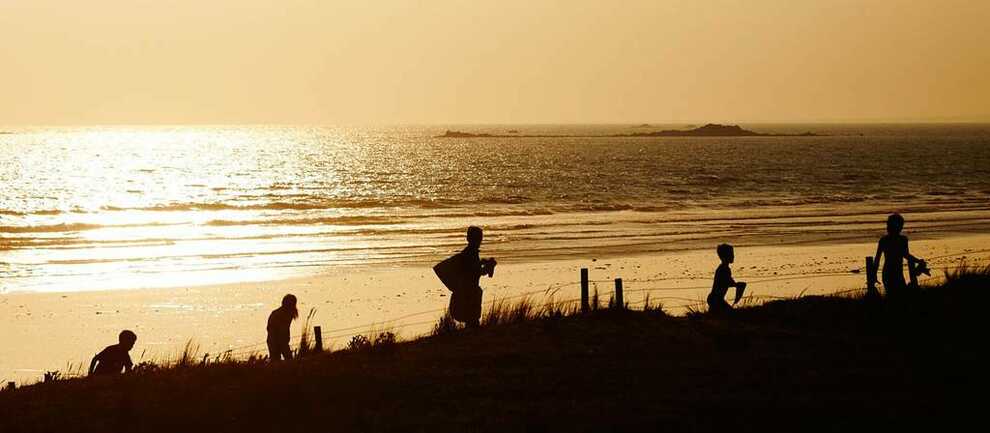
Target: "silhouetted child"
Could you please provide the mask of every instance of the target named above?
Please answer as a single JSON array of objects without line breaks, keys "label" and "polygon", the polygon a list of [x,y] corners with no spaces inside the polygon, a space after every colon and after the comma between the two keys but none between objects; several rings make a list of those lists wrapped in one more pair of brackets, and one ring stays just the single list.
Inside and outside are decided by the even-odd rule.
[{"label": "silhouetted child", "polygon": [[737,295],[735,299],[734,304],[738,302],[741,294],[746,285],[744,282],[736,282],[732,277],[730,264],[734,262],[734,250],[732,246],[728,244],[722,244],[717,246],[717,253],[721,263],[716,270],[714,276],[712,290],[707,299],[710,313],[720,314],[732,311],[732,307],[724,300],[729,288],[733,287],[737,288]]},{"label": "silhouetted child", "polygon": [[134,347],[137,338],[135,333],[128,330],[123,330],[118,337],[118,344],[112,345],[107,347],[99,353],[92,359],[89,369],[89,375],[114,375],[122,372],[128,372],[132,369],[133,364],[128,352]]},{"label": "silhouetted child", "polygon": [[916,263],[924,263],[909,253],[908,241],[907,237],[901,235],[905,221],[901,215],[894,213],[887,218],[887,234],[879,240],[874,260],[873,281],[875,281],[875,273],[878,267],[881,256],[885,256],[882,274],[882,282],[887,296],[898,296],[904,293],[908,286],[905,281],[903,272],[904,260],[907,260],[909,267],[913,268]]},{"label": "silhouetted child", "polygon": [[290,338],[290,323],[298,317],[297,300],[293,294],[288,294],[283,297],[280,307],[272,311],[267,322],[267,344],[270,356],[270,361],[277,362],[283,359],[288,360],[292,359],[292,353],[289,346]]},{"label": "silhouetted child", "polygon": [[467,231],[467,239],[468,245],[459,253],[438,264],[434,269],[440,279],[452,292],[449,309],[451,316],[456,320],[464,323],[471,328],[480,326],[482,295],[483,291],[480,287],[480,277],[484,275],[493,276],[496,263],[495,258],[480,259],[480,247],[483,240],[483,232],[481,228],[472,225]]}]

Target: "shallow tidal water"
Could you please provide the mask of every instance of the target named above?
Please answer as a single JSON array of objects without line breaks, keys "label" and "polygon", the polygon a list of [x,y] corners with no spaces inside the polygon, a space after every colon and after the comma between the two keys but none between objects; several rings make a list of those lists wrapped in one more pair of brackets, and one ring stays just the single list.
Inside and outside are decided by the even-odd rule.
[{"label": "shallow tidal water", "polygon": [[[687,125],[629,126],[437,126],[411,127],[156,127],[22,128],[0,135],[0,291],[61,291],[178,286],[271,279],[318,273],[329,267],[431,263],[460,247],[465,226],[475,224],[486,228],[486,251],[512,261],[660,252],[709,247],[725,240],[743,245],[830,242],[871,238],[881,231],[884,215],[895,210],[907,214],[909,230],[934,234],[949,232],[985,232],[990,225],[990,125],[742,125],[758,132],[824,134],[817,137],[605,137]],[[448,129],[491,134],[568,135],[572,137],[435,138]]]}]

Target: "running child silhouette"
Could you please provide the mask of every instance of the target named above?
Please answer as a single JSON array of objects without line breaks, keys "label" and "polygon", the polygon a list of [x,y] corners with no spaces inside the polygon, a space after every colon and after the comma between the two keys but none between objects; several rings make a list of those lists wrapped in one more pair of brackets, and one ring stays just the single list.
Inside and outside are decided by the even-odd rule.
[{"label": "running child silhouette", "polygon": [[909,268],[918,273],[927,273],[927,266],[924,261],[910,254],[908,244],[908,238],[901,234],[905,223],[904,217],[897,213],[893,213],[887,219],[887,235],[880,238],[874,258],[873,281],[876,281],[875,275],[882,256],[885,257],[882,274],[882,282],[887,296],[897,297],[904,294],[910,286],[904,280],[903,268],[906,258]]},{"label": "running child silhouette", "polygon": [[467,231],[467,245],[462,251],[434,266],[434,270],[441,281],[452,292],[449,308],[450,315],[456,320],[465,324],[469,327],[475,328],[480,326],[481,308],[483,291],[480,286],[480,279],[483,274],[493,278],[496,262],[494,258],[480,259],[480,248],[483,241],[483,232],[481,228],[476,226],[470,226]]},{"label": "running child silhouette", "polygon": [[128,372],[133,368],[133,364],[128,352],[134,347],[137,338],[135,333],[129,330],[124,330],[119,334],[118,339],[119,343],[107,347],[95,356],[92,360],[89,369],[88,375],[115,375],[124,372]]},{"label": "running child silhouette", "polygon": [[716,270],[714,276],[712,290],[708,296],[707,301],[709,308],[709,312],[716,314],[723,314],[733,310],[732,306],[725,301],[725,297],[730,287],[734,287],[737,289],[733,306],[739,301],[746,286],[746,282],[736,282],[732,277],[730,265],[734,262],[734,248],[728,244],[722,244],[717,246],[716,250],[721,263]]}]

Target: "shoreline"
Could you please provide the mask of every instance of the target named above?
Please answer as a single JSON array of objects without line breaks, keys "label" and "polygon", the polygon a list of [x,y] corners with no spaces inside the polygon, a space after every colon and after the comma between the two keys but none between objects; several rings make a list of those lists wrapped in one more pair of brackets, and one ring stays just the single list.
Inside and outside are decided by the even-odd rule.
[{"label": "shoreline", "polygon": [[[80,363],[86,364],[99,349],[115,342],[118,331],[132,328],[138,335],[138,342],[131,354],[136,363],[176,355],[189,340],[199,347],[199,355],[236,351],[264,350],[264,320],[284,293],[294,293],[299,297],[300,317],[317,308],[311,326],[323,326],[326,347],[343,347],[351,335],[385,327],[408,339],[429,329],[445,308],[450,296],[427,267],[406,265],[331,269],[317,275],[270,281],[168,288],[51,293],[13,293],[0,296],[0,312],[8,339],[0,356],[0,379],[28,382],[37,381],[46,370],[70,371]],[[711,275],[719,260],[708,248],[685,251],[500,263],[493,279],[483,278],[484,302],[532,293],[531,300],[540,305],[551,293],[556,302],[578,297],[579,268],[589,267],[592,291],[598,290],[603,302],[607,302],[614,278],[623,278],[627,302],[636,306],[648,292],[653,304],[660,302],[672,314],[682,314],[685,306],[702,302],[710,287]],[[873,242],[737,247],[737,259],[733,267],[735,279],[751,283],[746,293],[754,298],[822,294],[864,286],[863,258],[876,250]],[[990,235],[980,233],[930,238],[913,234],[912,253],[928,260],[935,278],[965,255],[982,263],[990,258]],[[294,343],[302,326],[301,319],[292,325]]]},{"label": "shoreline", "polygon": [[[725,241],[745,248],[769,245],[838,244],[876,241],[878,224],[892,209],[910,215],[912,240],[938,239],[990,232],[990,209],[983,203],[962,202],[947,210],[937,203],[826,207],[811,205],[745,209],[688,209],[673,211],[647,211],[625,210],[488,217],[431,217],[413,224],[401,221],[389,226],[377,226],[367,234],[331,234],[339,228],[306,227],[303,234],[268,233],[262,239],[211,237],[188,240],[181,236],[174,241],[151,245],[135,244],[133,248],[115,245],[68,248],[17,248],[4,251],[11,267],[11,276],[0,282],[0,295],[35,292],[77,293],[86,291],[192,287],[281,280],[322,274],[328,269],[346,268],[358,271],[395,266],[429,266],[463,246],[463,227],[480,224],[491,235],[484,248],[503,264],[680,253],[703,249]],[[355,226],[356,231],[371,230],[363,226]],[[97,232],[88,236],[105,236]]]}]

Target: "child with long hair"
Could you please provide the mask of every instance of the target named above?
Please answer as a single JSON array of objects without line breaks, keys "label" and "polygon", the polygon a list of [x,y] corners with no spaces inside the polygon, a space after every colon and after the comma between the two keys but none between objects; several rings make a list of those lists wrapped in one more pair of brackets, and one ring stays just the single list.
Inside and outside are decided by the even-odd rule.
[{"label": "child with long hair", "polygon": [[292,353],[289,346],[290,338],[290,323],[298,317],[297,300],[293,294],[288,294],[283,297],[280,307],[276,309],[270,314],[267,325],[267,343],[270,355],[270,362],[277,362],[283,359],[289,361],[292,357]]}]

